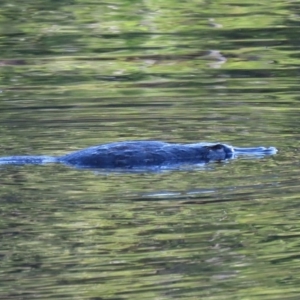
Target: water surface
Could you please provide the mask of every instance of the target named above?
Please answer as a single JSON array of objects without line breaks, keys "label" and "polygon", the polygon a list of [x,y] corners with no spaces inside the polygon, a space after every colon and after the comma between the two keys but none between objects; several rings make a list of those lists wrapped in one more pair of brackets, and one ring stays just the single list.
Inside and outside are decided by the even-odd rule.
[{"label": "water surface", "polygon": [[231,299],[296,299],[299,294],[299,179],[299,51],[297,42],[299,34],[299,3],[287,1],[220,1],[216,2],[144,1],[42,1],[2,1],[0,8],[1,23],[0,58],[0,155],[28,154],[61,155],[93,145],[115,141],[149,139],[179,142],[217,141],[240,147],[273,146],[279,149],[278,155],[257,159],[239,159],[188,170],[139,174],[95,172],[74,169],[59,165],[14,167],[8,166],[0,168],[0,239],[0,298],[7,299]]}]

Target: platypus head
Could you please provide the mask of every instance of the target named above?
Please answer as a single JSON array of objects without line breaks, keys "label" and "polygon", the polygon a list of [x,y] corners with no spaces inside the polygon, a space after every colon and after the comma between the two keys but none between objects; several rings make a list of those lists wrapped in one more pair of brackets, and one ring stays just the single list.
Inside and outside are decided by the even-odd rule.
[{"label": "platypus head", "polygon": [[233,147],[230,146],[225,144],[216,144],[214,145],[206,146],[208,149],[209,150],[208,155],[208,159],[213,160],[223,160],[232,158],[234,155],[234,151]]}]

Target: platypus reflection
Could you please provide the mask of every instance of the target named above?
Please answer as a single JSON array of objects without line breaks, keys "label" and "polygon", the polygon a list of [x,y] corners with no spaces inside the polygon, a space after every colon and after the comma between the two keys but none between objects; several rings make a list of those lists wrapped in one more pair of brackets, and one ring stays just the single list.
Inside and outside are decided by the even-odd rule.
[{"label": "platypus reflection", "polygon": [[163,169],[168,169],[177,168],[183,165],[194,165],[206,163],[213,161],[222,161],[233,158],[240,155],[247,155],[259,157],[275,154],[277,151],[275,147],[238,148],[219,143],[197,143],[189,144],[169,143],[158,141],[126,141],[122,142],[117,142],[90,147],[82,150],[76,151],[66,155],[57,157],[45,156],[12,156],[0,158],[0,165],[8,164],[13,165],[35,164],[60,163],[79,168],[114,169]]}]

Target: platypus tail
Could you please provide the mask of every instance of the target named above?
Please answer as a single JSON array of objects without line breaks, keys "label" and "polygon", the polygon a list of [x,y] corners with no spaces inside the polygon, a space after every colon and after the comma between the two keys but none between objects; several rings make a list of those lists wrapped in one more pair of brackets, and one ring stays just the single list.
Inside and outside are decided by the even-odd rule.
[{"label": "platypus tail", "polygon": [[23,165],[30,164],[39,165],[49,163],[54,163],[58,162],[59,159],[57,157],[45,156],[10,156],[6,157],[0,157],[0,165]]}]

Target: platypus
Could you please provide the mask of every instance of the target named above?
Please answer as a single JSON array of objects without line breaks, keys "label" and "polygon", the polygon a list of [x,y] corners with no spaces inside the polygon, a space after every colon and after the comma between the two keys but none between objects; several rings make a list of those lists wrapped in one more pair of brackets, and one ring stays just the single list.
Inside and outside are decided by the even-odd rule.
[{"label": "platypus", "polygon": [[94,146],[58,157],[44,156],[10,156],[0,158],[0,165],[14,165],[37,164],[60,163],[78,168],[101,169],[140,169],[159,168],[170,169],[178,167],[182,165],[194,165],[206,163],[214,161],[224,161],[242,155],[249,155],[259,157],[275,154],[278,150],[273,147],[238,148],[222,143],[191,143],[187,144],[175,143],[170,143],[159,141],[123,141]]}]

